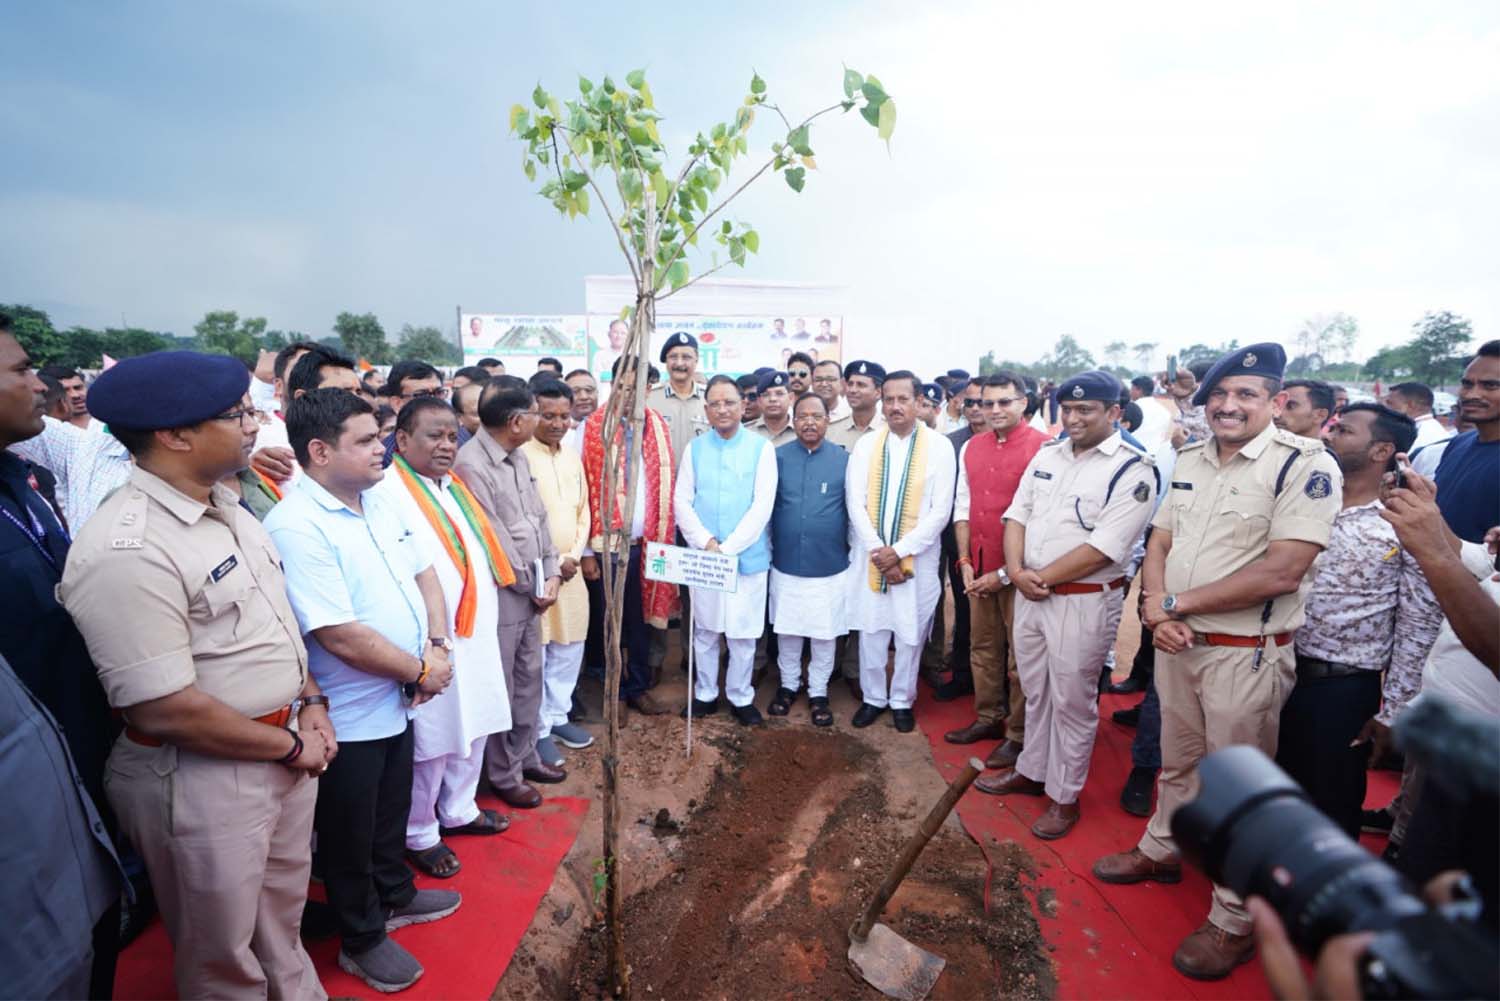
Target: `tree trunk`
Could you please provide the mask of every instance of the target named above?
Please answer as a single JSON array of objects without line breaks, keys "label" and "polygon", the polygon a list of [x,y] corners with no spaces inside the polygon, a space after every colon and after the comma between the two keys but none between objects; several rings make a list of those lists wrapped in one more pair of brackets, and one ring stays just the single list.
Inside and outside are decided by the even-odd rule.
[{"label": "tree trunk", "polygon": [[[603,435],[605,481],[601,494],[601,517],[604,551],[600,554],[605,605],[604,637],[606,664],[604,711],[606,726],[602,760],[603,788],[602,792],[605,911],[607,942],[608,992],[619,999],[629,995],[629,968],[624,955],[623,894],[618,847],[620,828],[618,783],[619,695],[623,665],[621,650],[623,599],[629,557],[629,530],[634,514],[636,479],[643,475],[642,465],[645,399],[649,367],[648,352],[654,325],[654,300],[649,266],[638,297],[623,358],[635,358],[633,406],[628,414],[621,413],[624,394],[612,391],[601,430]],[[614,530],[615,499],[618,492],[619,457],[615,434],[623,419],[632,427],[627,465],[629,480],[623,485],[624,503],[619,517],[624,530]]]}]

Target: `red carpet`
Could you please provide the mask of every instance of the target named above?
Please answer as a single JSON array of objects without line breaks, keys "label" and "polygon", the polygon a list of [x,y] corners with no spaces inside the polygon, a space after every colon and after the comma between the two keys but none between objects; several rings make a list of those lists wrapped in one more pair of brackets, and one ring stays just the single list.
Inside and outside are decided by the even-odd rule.
[{"label": "red carpet", "polygon": [[[488,998],[493,992],[589,811],[588,799],[551,796],[536,810],[508,811],[493,800],[480,799],[482,804],[509,813],[512,826],[500,836],[453,838],[448,842],[462,861],[462,872],[448,881],[417,876],[418,887],[454,888],[463,894],[463,904],[453,916],[438,922],[401,929],[393,936],[422,962],[427,971],[415,986],[399,995],[404,999]],[[115,996],[121,1000],[175,998],[169,941],[158,919],[119,958]],[[384,996],[337,969],[337,938],[329,938],[309,945],[324,987],[332,997],[380,998]]]},{"label": "red carpet", "polygon": [[[1038,867],[1034,887],[1055,893],[1055,914],[1039,915],[1041,931],[1052,951],[1060,998],[1267,998],[1271,996],[1257,961],[1244,965],[1224,981],[1205,983],[1181,976],[1170,963],[1178,943],[1206,920],[1211,888],[1205,877],[1188,867],[1181,884],[1106,885],[1089,872],[1097,857],[1134,847],[1147,822],[1122,811],[1117,799],[1130,769],[1130,744],[1135,731],[1109,722],[1110,711],[1135,705],[1140,696],[1105,696],[1101,703],[1101,719],[1088,781],[1080,799],[1082,817],[1072,832],[1061,840],[1048,842],[1033,837],[1028,828],[1046,807],[1043,798],[1023,796],[994,797],[970,791],[956,807],[964,827],[988,853],[992,841],[1014,840],[1028,851]],[[961,747],[944,742],[942,733],[972,723],[972,698],[938,704],[923,684],[916,715],[944,778],[952,780],[970,755],[983,759],[996,744],[989,742]],[[1393,772],[1370,772],[1369,805],[1384,805],[1394,794],[1400,778]],[[1382,847],[1384,839],[1365,837],[1366,844]]]}]

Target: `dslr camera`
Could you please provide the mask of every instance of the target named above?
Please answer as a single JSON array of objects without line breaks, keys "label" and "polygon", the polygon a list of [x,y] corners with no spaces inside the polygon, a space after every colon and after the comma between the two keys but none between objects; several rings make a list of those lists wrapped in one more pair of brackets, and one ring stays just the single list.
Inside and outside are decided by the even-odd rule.
[{"label": "dslr camera", "polygon": [[[1301,788],[1257,748],[1235,745],[1207,755],[1199,764],[1200,794],[1174,814],[1170,827],[1184,856],[1212,879],[1244,897],[1260,895],[1278,912],[1293,942],[1306,957],[1314,958],[1328,938],[1368,930],[1377,933],[1361,960],[1360,979],[1364,998],[1500,998],[1500,953],[1494,928],[1481,923],[1482,901],[1470,898],[1432,909],[1397,871],[1356,843],[1311,803]],[[1493,726],[1465,718],[1433,699],[1408,711],[1406,750],[1429,768],[1464,775],[1482,787],[1500,782],[1492,756],[1482,751],[1459,762],[1441,759],[1496,743]]]}]

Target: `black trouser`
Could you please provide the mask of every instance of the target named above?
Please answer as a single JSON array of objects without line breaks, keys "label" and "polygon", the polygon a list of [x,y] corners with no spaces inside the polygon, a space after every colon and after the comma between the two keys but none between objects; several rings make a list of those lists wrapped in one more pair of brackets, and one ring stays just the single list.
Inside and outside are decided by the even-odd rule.
[{"label": "black trouser", "polygon": [[1282,711],[1276,761],[1306,791],[1311,801],[1351,837],[1358,837],[1366,788],[1366,768],[1370,745],[1350,746],[1368,720],[1379,710],[1381,694],[1380,672],[1373,670],[1362,670],[1350,675],[1303,680],[1301,673]]},{"label": "black trouser", "polygon": [[[625,656],[625,664],[619,692],[620,699],[626,700],[640,696],[651,688],[652,672],[649,661],[651,652],[651,628],[646,622],[643,607],[642,554],[640,545],[632,545],[628,555],[621,624],[621,635]],[[681,588],[685,596],[687,588]],[[616,562],[616,573],[620,565]]]},{"label": "black trouser", "polygon": [[949,559],[948,572],[954,608],[953,646],[949,663],[955,678],[971,677],[970,656],[970,610],[968,598],[965,594],[961,568],[955,559]]},{"label": "black trouser", "polygon": [[363,741],[340,741],[338,753],[321,778],[315,816],[317,847],[328,898],[346,953],[357,956],[382,942],[387,910],[406,906],[415,894],[412,872],[404,860],[405,836],[413,779],[413,727],[409,721],[404,731],[392,737]]},{"label": "black trouser", "polygon": [[589,602],[589,616],[582,670],[586,673],[602,673],[606,662],[604,640],[604,611],[605,607],[602,574],[598,580],[584,580]]}]

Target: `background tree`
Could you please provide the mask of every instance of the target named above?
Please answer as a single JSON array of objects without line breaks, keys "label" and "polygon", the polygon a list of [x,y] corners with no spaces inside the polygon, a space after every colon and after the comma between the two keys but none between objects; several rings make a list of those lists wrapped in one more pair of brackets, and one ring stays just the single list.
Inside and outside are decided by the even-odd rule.
[{"label": "background tree", "polygon": [[1407,354],[1413,376],[1432,386],[1438,386],[1456,379],[1461,375],[1467,353],[1465,349],[1473,337],[1472,323],[1467,319],[1448,311],[1427,314],[1413,325],[1413,336],[1406,346]]},{"label": "background tree", "polygon": [[373,364],[384,364],[390,361],[390,348],[383,328],[374,313],[356,314],[341,311],[335,320],[334,329],[341,343],[342,350],[357,359],[363,359]]},{"label": "background tree", "polygon": [[410,324],[404,324],[393,356],[398,359],[418,359],[433,365],[462,365],[462,348],[457,342],[446,337],[437,326],[414,327]]},{"label": "background tree", "polygon": [[1108,364],[1113,368],[1121,367],[1130,349],[1125,341],[1115,340],[1106,345],[1104,349],[1104,356]]},{"label": "background tree", "polygon": [[1142,342],[1134,345],[1131,349],[1134,354],[1138,367],[1144,370],[1150,368],[1155,353],[1158,346],[1156,342]]},{"label": "background tree", "polygon": [[1056,343],[1051,353],[1043,357],[1040,366],[1049,378],[1065,378],[1082,371],[1093,369],[1096,365],[1094,357],[1071,335],[1063,335]]},{"label": "background tree", "polygon": [[[658,301],[731,264],[743,267],[748,254],[758,253],[760,236],[749,223],[723,214],[734,199],[765,174],[778,172],[791,190],[800,194],[816,164],[811,128],[824,115],[855,110],[889,143],[896,122],[896,108],[877,79],[846,68],[842,80],[843,98],[797,121],[768,99],[766,83],[755,73],[731,116],[692,137],[681,160],[672,168],[657,124],[662,119],[643,70],[628,72],[621,87],[607,74],[598,85],[580,75],[576,96],[562,102],[538,84],[531,95],[531,107],[516,103],[509,112],[509,127],[525,144],[521,168],[529,181],[544,177],[538,193],[571,219],[597,208],[603,214],[622,253],[635,286],[635,303],[621,313],[631,321],[623,355],[637,358],[635,403],[632,414],[621,414],[621,395],[612,393],[602,421],[605,449],[603,585],[606,597],[605,637],[607,730],[603,752],[603,809],[609,988],[616,996],[628,993],[628,975],[623,956],[622,890],[616,846],[620,820],[617,792],[618,695],[620,672],[620,625],[624,580],[609,553],[628,560],[628,540],[612,529],[617,461],[614,436],[622,418],[633,423],[630,468],[639,477],[649,347]],[[736,187],[728,183],[735,161],[750,155],[749,131],[761,111],[775,115],[777,135],[762,159]],[[631,522],[635,490],[625,490],[624,524]]]},{"label": "background tree", "polygon": [[45,364],[62,363],[55,360],[64,349],[63,335],[55,329],[47,312],[24,304],[0,304],[0,311],[12,316],[15,336],[38,367]]},{"label": "background tree", "polygon": [[209,311],[194,327],[198,340],[199,349],[206,352],[230,355],[239,359],[248,365],[254,362],[259,352],[267,321],[262,317],[248,317],[241,321],[237,312],[230,310]]},{"label": "background tree", "polygon": [[1295,335],[1296,351],[1306,362],[1297,374],[1315,372],[1331,362],[1347,359],[1352,353],[1357,342],[1359,330],[1357,319],[1341,311],[1327,314],[1319,314],[1305,319]]}]

